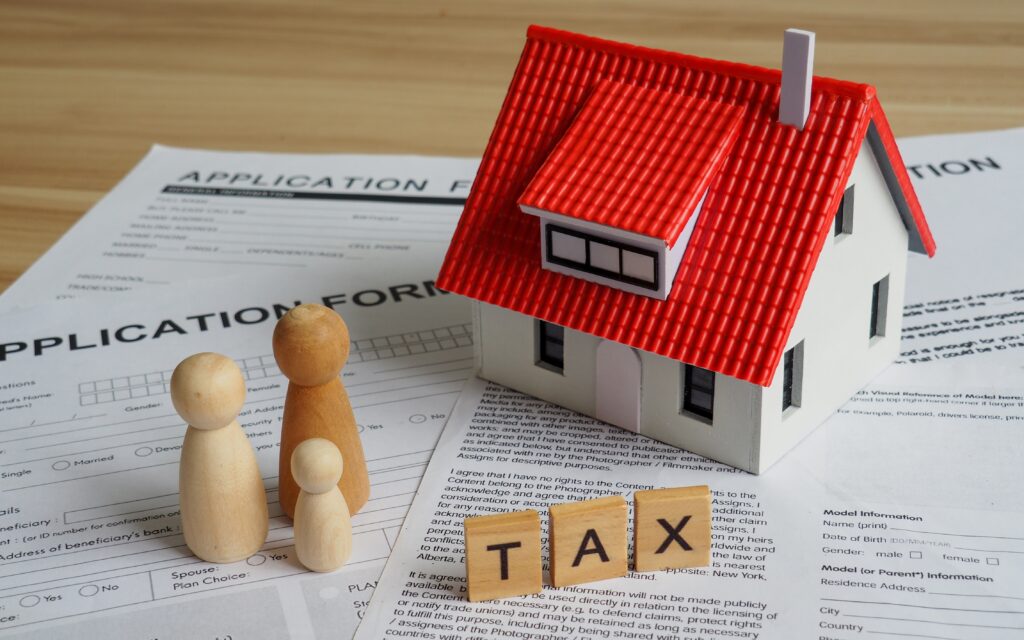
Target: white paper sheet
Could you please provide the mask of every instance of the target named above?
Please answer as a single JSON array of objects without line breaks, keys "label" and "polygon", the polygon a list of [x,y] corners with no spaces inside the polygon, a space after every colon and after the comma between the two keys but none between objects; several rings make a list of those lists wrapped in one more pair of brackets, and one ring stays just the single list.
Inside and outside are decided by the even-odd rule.
[{"label": "white paper sheet", "polygon": [[[404,256],[383,270],[365,261],[321,281],[295,282],[286,277],[244,278],[214,287],[167,288],[163,297],[143,305],[80,300],[57,302],[0,318],[0,350],[6,354],[0,370],[0,631],[32,638],[337,638],[350,636],[387,556],[446,417],[472,365],[472,339],[468,303],[430,288],[437,257]],[[273,363],[270,338],[277,314],[300,301],[330,303],[347,319],[353,346],[343,376],[360,426],[371,475],[371,500],[354,519],[354,556],[342,571],[320,576],[298,566],[292,546],[290,522],[276,504],[279,428],[286,382]],[[180,534],[177,492],[179,450],[185,427],[172,408],[167,389],[171,370],[184,356],[209,349],[235,357],[247,378],[248,397],[240,421],[255,448],[270,500],[270,535],[260,554],[227,566],[203,563],[190,554]]]},{"label": "white paper sheet", "polygon": [[0,298],[0,310],[56,298],[126,294],[152,296],[167,284],[226,275],[284,273],[296,278],[312,278],[343,269],[354,262],[372,259],[384,267],[392,257],[423,249],[443,256],[479,162],[473,159],[400,156],[285,154],[225,152],[155,146],[139,164]]},{"label": "white paper sheet", "polygon": [[929,260],[919,255],[911,255],[908,267],[906,308],[904,316],[903,359],[908,362],[942,361],[966,356],[1017,366],[1024,364],[1024,269],[1020,257],[1021,214],[1024,201],[1024,129],[909,138],[899,140],[900,149],[938,245],[936,256]]},{"label": "white paper sheet", "polygon": [[[477,379],[470,382],[453,411],[356,637],[511,638],[797,638],[848,639],[861,636],[978,639],[1008,638],[1020,632],[1024,608],[1024,500],[1019,491],[1019,452],[1024,411],[1023,378],[1019,372],[997,373],[939,367],[930,372],[917,368],[894,368],[764,476],[752,476]],[[631,497],[635,489],[709,484],[714,492],[713,564],[710,568],[649,573],[558,589],[546,586],[540,595],[471,604],[465,598],[462,518],[531,507],[541,512],[547,569],[546,510],[549,504],[615,494]]]}]

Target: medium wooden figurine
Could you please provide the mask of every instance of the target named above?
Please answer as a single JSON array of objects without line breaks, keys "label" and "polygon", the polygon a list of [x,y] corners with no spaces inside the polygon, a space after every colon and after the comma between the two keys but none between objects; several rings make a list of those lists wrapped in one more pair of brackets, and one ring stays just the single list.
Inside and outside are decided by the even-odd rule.
[{"label": "medium wooden figurine", "polygon": [[338,485],[345,498],[350,514],[356,514],[369,498],[369,480],[363,448],[349,398],[339,376],[349,352],[349,335],[345,323],[337,313],[322,305],[303,304],[292,309],[280,319],[273,334],[273,349],[278,366],[290,382],[285,401],[280,450],[279,493],[280,504],[287,515],[294,518],[299,489],[291,472],[292,454],[299,443],[311,438],[324,438],[332,442],[341,452],[344,462],[344,470]]},{"label": "medium wooden figurine", "polygon": [[294,523],[295,546],[299,561],[310,570],[321,572],[332,571],[344,565],[352,552],[352,532],[350,514],[345,500],[337,485],[343,473],[343,458],[337,447],[331,441],[321,438],[314,438],[302,442],[295,448],[291,458],[291,472],[300,488],[295,508]]},{"label": "medium wooden figurine", "polygon": [[189,424],[181,452],[179,484],[182,527],[186,544],[197,557],[210,562],[235,562],[254,554],[264,543],[268,530],[268,511],[265,490],[254,452],[236,418],[243,405],[246,391],[243,376],[233,360],[217,353],[199,353],[185,359],[174,370],[171,381],[171,398],[177,413]]}]

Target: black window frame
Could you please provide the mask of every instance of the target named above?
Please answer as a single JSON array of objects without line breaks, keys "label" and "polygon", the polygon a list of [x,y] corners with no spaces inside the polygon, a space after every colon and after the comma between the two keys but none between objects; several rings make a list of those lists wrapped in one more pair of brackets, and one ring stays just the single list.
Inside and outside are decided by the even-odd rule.
[{"label": "black window frame", "polygon": [[886,333],[888,297],[889,275],[886,276],[875,282],[872,287],[871,302],[869,324],[869,340],[885,337]]},{"label": "black window frame", "polygon": [[853,228],[854,185],[852,185],[845,190],[834,218],[834,224],[833,235],[837,238],[852,234]]},{"label": "black window frame", "polygon": [[796,406],[794,400],[795,353],[796,346],[784,352],[783,380],[782,393],[782,410],[785,411],[790,408]]},{"label": "black window frame", "polygon": [[[537,325],[538,346],[537,357],[537,363],[546,367],[560,372],[564,371],[565,354],[564,350],[565,344],[565,328],[556,324],[538,320]],[[552,345],[557,345],[561,347],[561,357],[553,356],[550,350]]]},{"label": "black window frame", "polygon": [[[685,413],[691,414],[712,422],[714,417],[714,410],[715,388],[717,374],[713,371],[692,365],[684,363],[682,367],[683,381],[682,405],[681,409]],[[707,394],[710,398],[710,408],[694,404],[691,397],[693,389]],[[694,377],[696,372],[705,372],[710,375],[710,386],[695,381]]]},{"label": "black window frame", "polygon": [[[657,252],[642,248],[626,243],[608,239],[552,223],[547,223],[545,227],[545,255],[548,262],[597,276],[654,291],[660,290],[660,257]],[[556,256],[553,252],[553,232],[561,233],[583,239],[585,251],[585,263],[580,263]],[[632,277],[622,273],[623,263],[623,250],[653,258],[653,282]],[[590,241],[610,246],[618,249],[619,267],[618,273],[601,269],[590,264]]]},{"label": "black window frame", "polygon": [[804,361],[804,341],[802,340],[783,354],[782,368],[781,411],[783,419],[803,405]]}]

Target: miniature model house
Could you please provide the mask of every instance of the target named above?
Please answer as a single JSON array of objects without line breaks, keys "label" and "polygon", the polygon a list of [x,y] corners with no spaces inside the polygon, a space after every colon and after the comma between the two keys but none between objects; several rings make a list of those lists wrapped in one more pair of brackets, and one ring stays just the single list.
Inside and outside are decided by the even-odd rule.
[{"label": "miniature model house", "polygon": [[756,474],[770,467],[898,355],[908,249],[931,256],[936,248],[873,87],[812,76],[813,33],[789,31],[784,46],[783,72],[620,44],[533,26],[439,277],[442,289],[475,299],[479,376]]}]

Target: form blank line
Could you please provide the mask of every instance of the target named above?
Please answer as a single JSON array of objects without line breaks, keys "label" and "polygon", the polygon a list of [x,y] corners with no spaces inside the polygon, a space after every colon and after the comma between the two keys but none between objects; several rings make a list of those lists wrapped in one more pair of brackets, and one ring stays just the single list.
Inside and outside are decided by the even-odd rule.
[{"label": "form blank line", "polygon": [[[114,438],[148,431],[171,428],[182,428],[184,424],[175,424],[130,431],[124,431],[111,434],[96,436],[89,438],[67,441],[45,445],[41,445],[27,448],[26,450],[35,450],[83,442],[89,442],[109,438]],[[102,426],[111,426],[109,425],[99,425]]]},{"label": "form blank line", "polygon": [[173,436],[166,438],[161,438],[122,444],[110,445],[97,449],[57,454],[38,459],[28,460],[5,464],[0,466],[11,466],[43,461],[55,458],[72,457],[113,449],[169,440],[176,439],[182,439],[184,436]]},{"label": "form blank line", "polygon": [[19,491],[25,489],[82,480],[91,478],[151,468],[175,464],[179,464],[179,461],[155,464],[141,467],[137,467],[78,477],[32,485],[28,485],[4,490],[7,492]]},{"label": "form blank line", "polygon": [[1005,550],[985,549],[954,547],[954,549],[987,553],[1005,553],[1020,554],[1024,554],[1024,551],[1016,550]]},{"label": "form blank line", "polygon": [[185,258],[177,258],[150,256],[144,256],[143,259],[155,261],[168,261],[215,264],[234,264],[245,265],[268,266],[274,266],[304,268],[309,265],[301,263],[278,263],[254,261],[224,260],[216,260]]},{"label": "form blank line", "polygon": [[402,398],[374,403],[370,403],[355,405],[354,403],[353,408],[365,408],[375,406],[379,406],[409,400],[423,399],[428,398],[446,395],[459,392],[459,389],[454,390],[424,395],[411,398]]},{"label": "form blank line", "polygon": [[871,630],[866,630],[867,633],[882,635],[899,636],[905,637],[924,638],[938,640],[961,640],[963,639],[944,636],[940,636],[921,634],[877,631]]},{"label": "form blank line", "polygon": [[[460,367],[422,373],[417,373],[401,376],[388,377],[387,382],[398,380],[414,378],[419,378],[439,374],[454,372],[472,371],[472,367],[458,366]],[[378,380],[370,380],[370,381],[346,385],[347,389],[368,385],[378,385],[384,381]]]},{"label": "form blank line", "polygon": [[65,420],[54,421],[45,423],[34,423],[17,427],[12,427],[0,429],[0,433],[24,429],[61,424],[100,417],[107,415],[108,414],[96,414],[87,416],[75,417]]},{"label": "form blank line", "polygon": [[925,534],[949,536],[959,537],[978,538],[1002,539],[1009,540],[1024,540],[1024,537],[1001,536],[997,536],[977,534],[967,534],[919,530],[898,528],[889,528],[888,531],[901,531]]},{"label": "form blank line", "polygon": [[927,609],[934,610],[959,611],[986,613],[1011,614],[1024,615],[1024,611],[1002,610],[987,610],[964,608],[946,607],[942,607],[890,602],[853,600],[832,598],[820,598],[824,601],[829,601],[851,603],[881,605],[906,607]]},{"label": "form blank line", "polygon": [[7,561],[7,564],[12,564],[32,561],[67,555],[72,555],[92,550],[112,548],[140,542],[175,536],[181,536],[181,533],[172,533],[121,542],[112,544],[92,546],[87,549],[79,550],[72,550],[59,553],[53,553],[42,556],[26,558],[24,559]]},{"label": "form blank line", "polygon": [[471,356],[466,358],[461,358],[439,362],[408,366],[404,366],[380,370],[373,372],[376,375],[397,371],[434,366],[438,366],[452,363],[470,361],[474,359]]},{"label": "form blank line", "polygon": [[1020,600],[1024,601],[1024,597],[1010,596],[986,594],[968,594],[956,593],[934,592],[929,592],[929,595],[954,596],[959,597],[981,597],[992,598],[1007,599]]},{"label": "form blank line", "polygon": [[[179,548],[187,547],[186,543],[167,547],[160,547],[153,549],[106,557],[69,564],[26,571],[21,571],[15,574],[0,576],[0,579],[8,578],[30,573],[34,573],[59,570],[69,567],[100,562],[105,562],[113,559]],[[175,558],[169,558],[166,560],[175,560]],[[37,559],[44,559],[44,556]],[[58,581],[61,579],[57,579],[53,581]],[[189,556],[181,556],[184,558]]]},{"label": "form blank line", "polygon": [[1020,630],[1024,630],[1024,627],[1016,626],[1005,626],[964,623],[943,622],[923,619],[916,619],[896,617],[890,617],[863,615],[844,614],[844,617],[882,620],[901,621],[932,624],[946,626],[971,627],[997,629]]}]

